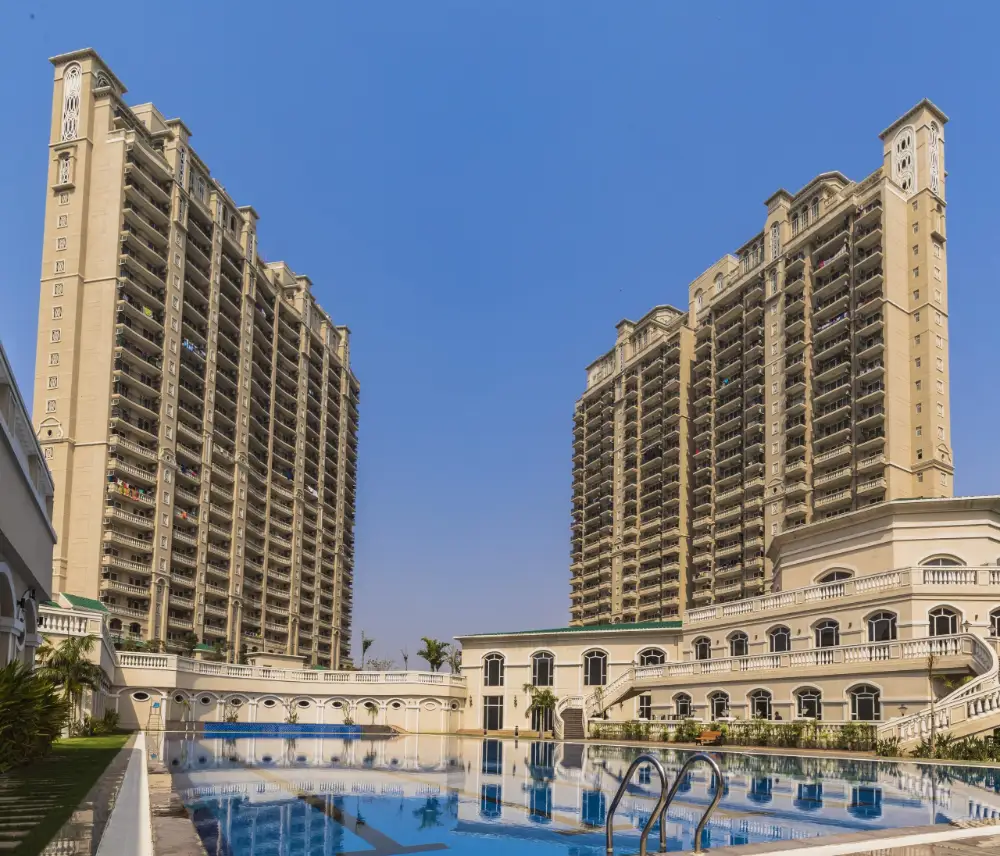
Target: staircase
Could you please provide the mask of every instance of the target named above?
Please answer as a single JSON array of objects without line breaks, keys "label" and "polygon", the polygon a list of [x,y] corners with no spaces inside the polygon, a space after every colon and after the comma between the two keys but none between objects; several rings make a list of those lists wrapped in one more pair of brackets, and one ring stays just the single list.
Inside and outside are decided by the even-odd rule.
[{"label": "staircase", "polygon": [[583,712],[581,708],[568,708],[563,713],[563,739],[570,740],[583,740],[586,736],[583,718]]},{"label": "staircase", "polygon": [[929,646],[928,653],[942,656],[957,653],[948,647],[959,645],[972,656],[972,664],[977,676],[971,681],[917,713],[885,722],[878,727],[877,735],[879,739],[896,737],[902,745],[909,746],[924,738],[929,738],[932,731],[960,737],[990,732],[1000,725],[1000,661],[993,646],[978,635],[965,635],[926,640]]}]

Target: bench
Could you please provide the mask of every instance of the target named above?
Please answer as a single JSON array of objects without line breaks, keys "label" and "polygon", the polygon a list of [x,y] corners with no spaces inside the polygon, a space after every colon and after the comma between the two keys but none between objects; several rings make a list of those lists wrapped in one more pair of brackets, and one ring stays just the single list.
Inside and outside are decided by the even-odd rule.
[{"label": "bench", "polygon": [[704,746],[717,744],[722,738],[722,731],[704,731],[695,739],[695,744]]}]

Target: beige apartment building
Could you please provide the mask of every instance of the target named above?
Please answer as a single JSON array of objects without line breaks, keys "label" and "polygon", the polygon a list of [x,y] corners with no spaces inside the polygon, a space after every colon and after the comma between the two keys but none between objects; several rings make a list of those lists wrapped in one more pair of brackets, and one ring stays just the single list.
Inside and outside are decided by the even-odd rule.
[{"label": "beige apartment building", "polygon": [[586,390],[575,407],[571,569],[571,623],[579,624],[629,623],[677,618],[687,609],[759,595],[770,589],[776,573],[766,555],[772,539],[783,532],[892,499],[951,496],[953,466],[950,441],[944,143],[945,115],[926,99],[881,133],[883,165],[857,184],[838,172],[823,172],[794,195],[780,189],[768,199],[761,231],[733,253],[723,257],[690,284],[688,310],[658,306],[638,321],[620,321],[615,346],[588,367]]},{"label": "beige apartment building", "polygon": [[280,262],[266,263],[257,252],[257,212],[234,202],[191,147],[189,130],[180,119],[165,119],[152,104],[125,105],[125,88],[92,49],[56,56],[34,405],[35,426],[56,484],[53,521],[58,537],[53,564],[53,590],[102,600],[110,613],[113,632],[175,645],[193,632],[205,646],[221,641],[233,650],[303,655],[307,663],[337,668],[350,658],[359,385],[349,366],[349,330],[334,323],[313,297],[310,280]]}]

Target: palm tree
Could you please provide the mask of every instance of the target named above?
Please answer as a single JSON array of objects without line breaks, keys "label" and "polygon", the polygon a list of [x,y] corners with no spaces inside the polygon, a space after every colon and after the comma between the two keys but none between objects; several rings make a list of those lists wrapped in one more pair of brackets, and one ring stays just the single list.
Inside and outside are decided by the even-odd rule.
[{"label": "palm tree", "polygon": [[455,647],[448,654],[446,660],[451,669],[452,673],[458,674],[460,670],[462,661],[462,649]]},{"label": "palm tree", "polygon": [[361,646],[362,652],[362,656],[360,670],[364,672],[365,659],[367,652],[375,641],[374,638],[367,637],[364,631],[362,630]]},{"label": "palm tree", "polygon": [[200,640],[197,635],[192,632],[188,631],[181,639],[179,644],[184,655],[190,658],[199,644],[200,644]]},{"label": "palm tree", "polygon": [[82,697],[85,689],[100,690],[103,673],[100,666],[90,661],[88,657],[98,639],[92,635],[67,638],[56,648],[47,637],[37,651],[40,664],[39,673],[54,684],[63,688],[64,696],[72,702],[75,721],[79,722],[82,717]]},{"label": "palm tree", "polygon": [[530,702],[525,713],[526,718],[530,717],[534,711],[538,711],[539,727],[538,732],[540,737],[544,737],[545,723],[550,711],[554,711],[558,701],[551,689],[537,687],[529,683],[525,683],[522,688],[530,697]]},{"label": "palm tree", "polygon": [[432,672],[437,672],[446,660],[448,655],[448,649],[452,646],[448,643],[428,637],[421,637],[424,647],[417,651],[417,655],[427,661]]}]

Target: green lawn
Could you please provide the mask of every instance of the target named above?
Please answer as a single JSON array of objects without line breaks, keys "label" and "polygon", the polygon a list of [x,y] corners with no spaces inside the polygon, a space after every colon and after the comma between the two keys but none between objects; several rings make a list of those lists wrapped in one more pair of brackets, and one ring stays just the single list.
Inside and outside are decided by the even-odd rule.
[{"label": "green lawn", "polygon": [[0,777],[0,796],[5,800],[0,815],[4,815],[0,831],[0,842],[20,842],[10,853],[14,856],[33,856],[40,853],[70,816],[127,740],[128,734],[97,737],[71,738],[58,741],[49,756],[33,764],[12,770]]}]

